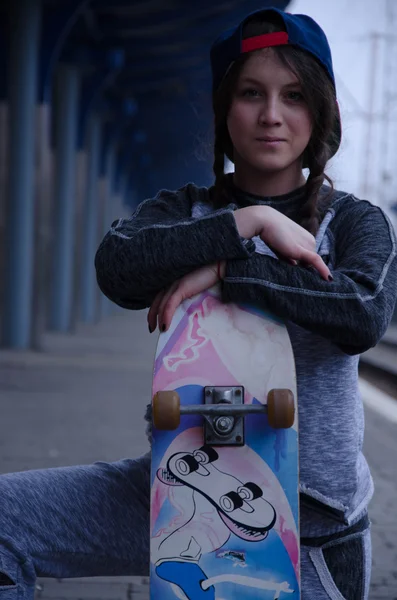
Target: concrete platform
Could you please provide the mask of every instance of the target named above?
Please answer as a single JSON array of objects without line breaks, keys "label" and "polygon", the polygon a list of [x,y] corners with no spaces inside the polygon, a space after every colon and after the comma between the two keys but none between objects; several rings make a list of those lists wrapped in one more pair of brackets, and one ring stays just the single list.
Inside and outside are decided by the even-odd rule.
[{"label": "concrete platform", "polygon": [[393,324],[388,329],[381,341],[376,347],[369,350],[362,355],[361,361],[374,367],[379,368],[397,377],[397,326]]},{"label": "concrete platform", "polygon": [[[128,456],[133,457],[147,450],[148,446],[144,432],[143,414],[145,405],[150,399],[151,372],[157,334],[148,335],[145,312],[131,313],[124,312],[95,326],[80,327],[75,336],[46,334],[44,353],[0,351],[0,402],[1,406],[0,473],[29,469],[87,463],[97,460],[113,461]],[[372,469],[376,487],[376,494],[372,506],[374,562],[370,600],[397,600],[397,512],[395,508],[397,493],[397,425],[389,422],[372,410],[367,410],[365,450]],[[148,577],[124,577],[65,580],[39,579],[35,598],[45,600],[148,600]]]}]

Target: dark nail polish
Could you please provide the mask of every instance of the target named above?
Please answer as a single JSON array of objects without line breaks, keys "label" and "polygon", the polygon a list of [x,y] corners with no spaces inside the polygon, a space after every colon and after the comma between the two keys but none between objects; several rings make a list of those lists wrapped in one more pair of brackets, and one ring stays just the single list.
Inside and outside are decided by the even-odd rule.
[{"label": "dark nail polish", "polygon": [[164,323],[161,328],[161,331],[164,332],[165,332],[166,329],[166,325]]},{"label": "dark nail polish", "polygon": [[332,275],[329,275],[328,277],[328,281],[332,282],[333,280],[334,282],[334,277],[333,279]]},{"label": "dark nail polish", "polygon": [[149,323],[148,327],[150,335],[152,332],[153,334],[153,331]]}]

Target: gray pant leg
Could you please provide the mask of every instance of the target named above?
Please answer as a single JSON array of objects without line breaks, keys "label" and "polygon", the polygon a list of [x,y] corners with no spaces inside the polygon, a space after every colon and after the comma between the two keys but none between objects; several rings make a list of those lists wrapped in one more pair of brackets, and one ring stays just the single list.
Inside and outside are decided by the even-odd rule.
[{"label": "gray pant leg", "polygon": [[361,530],[353,532],[339,539],[334,539],[319,545],[309,546],[301,544],[301,572],[302,600],[368,600],[371,574],[371,568],[372,558],[370,525]]},{"label": "gray pant leg", "polygon": [[31,471],[0,476],[0,573],[3,582],[7,581],[13,585],[0,585],[0,600],[33,599],[36,576],[61,578],[104,575],[146,575],[149,571],[150,458],[150,453],[136,460],[123,460],[113,463],[96,463],[92,465]]}]

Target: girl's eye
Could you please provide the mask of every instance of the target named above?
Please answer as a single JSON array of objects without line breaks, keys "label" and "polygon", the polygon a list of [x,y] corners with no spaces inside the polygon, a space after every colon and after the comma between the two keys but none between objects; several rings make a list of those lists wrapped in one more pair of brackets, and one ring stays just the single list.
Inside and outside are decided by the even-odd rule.
[{"label": "girl's eye", "polygon": [[302,93],[298,91],[291,91],[287,93],[287,95],[288,99],[296,102],[297,101],[303,101],[304,99],[304,97]]},{"label": "girl's eye", "polygon": [[258,97],[259,95],[259,94],[258,90],[252,88],[248,88],[242,91],[242,96],[247,97]]}]

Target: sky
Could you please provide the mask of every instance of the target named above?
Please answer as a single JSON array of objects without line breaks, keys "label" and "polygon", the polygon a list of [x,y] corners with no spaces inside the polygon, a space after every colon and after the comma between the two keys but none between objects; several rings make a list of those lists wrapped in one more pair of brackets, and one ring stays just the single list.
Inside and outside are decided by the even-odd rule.
[{"label": "sky", "polygon": [[[390,209],[397,201],[397,0],[293,0],[287,8],[288,12],[307,14],[316,20],[325,32],[331,47],[343,132],[342,144],[338,153],[330,162],[327,172],[332,178],[336,188],[351,192],[380,206],[392,217],[393,223],[397,225],[397,213]],[[378,39],[374,42],[374,34],[378,34]],[[372,112],[374,118],[368,118]]]}]

